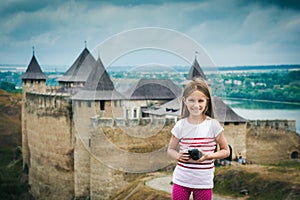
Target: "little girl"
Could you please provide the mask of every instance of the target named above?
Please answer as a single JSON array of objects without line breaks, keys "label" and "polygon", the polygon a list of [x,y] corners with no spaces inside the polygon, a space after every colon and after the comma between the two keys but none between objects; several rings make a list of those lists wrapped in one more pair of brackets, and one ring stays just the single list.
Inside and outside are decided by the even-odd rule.
[{"label": "little girl", "polygon": [[[212,194],[214,171],[214,159],[221,159],[229,156],[230,151],[225,137],[223,131],[224,130],[217,120],[213,119],[212,101],[209,89],[206,83],[200,79],[195,79],[185,86],[183,93],[181,119],[175,125],[171,131],[172,135],[168,149],[168,155],[172,158],[177,160],[178,162],[173,174],[173,179],[172,200],[188,200],[192,191],[193,193],[193,200],[208,200],[212,199]],[[197,160],[193,160],[187,151],[192,149],[198,149],[201,157]],[[215,151],[217,144],[219,144],[220,150],[216,152]],[[179,152],[176,150],[179,143]]]}]

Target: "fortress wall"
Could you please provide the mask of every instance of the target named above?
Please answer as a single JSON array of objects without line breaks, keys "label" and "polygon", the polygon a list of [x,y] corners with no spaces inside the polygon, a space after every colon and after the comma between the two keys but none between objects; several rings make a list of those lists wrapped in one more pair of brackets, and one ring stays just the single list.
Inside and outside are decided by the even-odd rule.
[{"label": "fortress wall", "polygon": [[[92,137],[92,133],[91,129],[94,127],[90,119],[96,119],[109,126],[113,126],[112,114],[111,107],[115,105],[109,101],[105,101],[104,106],[105,110],[101,110],[100,101],[73,101],[74,119],[74,125],[76,137],[75,148],[75,160],[74,164],[75,172],[74,178],[75,182],[75,198],[85,198],[89,197],[93,199],[108,199],[112,192],[124,184],[123,177],[123,173],[116,170],[112,169],[107,166],[102,164],[94,155],[91,151],[93,151],[92,144],[96,143],[99,144],[100,142],[95,141]],[[101,146],[106,145],[101,143]],[[103,118],[108,117],[110,118]]]},{"label": "fortress wall", "polygon": [[[171,161],[167,159],[166,146],[171,136],[170,134],[171,122],[167,125],[163,126],[152,125],[153,129],[158,128],[155,135],[144,138],[136,137],[133,132],[142,132],[143,127],[139,125],[135,126],[112,126],[115,124],[113,119],[105,118],[91,120],[91,142],[89,146],[90,156],[90,195],[91,199],[109,199],[116,194],[116,192],[140,175],[140,173],[154,171],[160,169],[164,166],[169,165]],[[103,126],[104,124],[109,126]],[[151,158],[152,151],[153,153]]]},{"label": "fortress wall", "polygon": [[94,102],[82,101],[73,101],[74,121],[75,142],[74,151],[74,168],[75,174],[74,173],[75,188],[75,198],[84,198],[89,197],[90,193],[90,153],[87,149],[91,140],[90,131],[90,120],[91,116],[95,116],[96,114]]},{"label": "fortress wall", "polygon": [[265,120],[261,121],[257,120],[258,121],[251,121],[248,123],[246,136],[247,138],[246,146],[247,150],[247,160],[248,160],[254,163],[266,164],[267,163],[276,163],[282,161],[291,159],[291,153],[294,151],[300,152],[300,136],[294,130],[295,121],[291,120]]},{"label": "fortress wall", "polygon": [[46,93],[56,93],[57,90],[61,88],[61,86],[47,86],[46,91]]},{"label": "fortress wall", "polygon": [[26,113],[25,105],[23,105],[27,102],[23,99],[22,104],[22,115],[21,119],[22,133],[22,152],[23,164],[23,168],[26,164],[27,167],[30,167],[30,153],[28,145],[28,141],[27,126],[27,118],[25,113]]},{"label": "fortress wall", "polygon": [[74,120],[75,138],[76,140],[74,150],[74,159],[75,157],[74,166],[75,172],[74,176],[75,184],[75,198],[85,198],[90,197],[91,185],[91,154],[89,148],[92,142],[91,130],[91,124],[90,119],[95,116],[99,115],[100,106],[94,101],[78,101],[73,101]]},{"label": "fortress wall", "polygon": [[292,131],[296,131],[296,121],[294,120],[252,120],[247,123],[247,128],[267,127],[269,127],[277,129],[279,128],[288,130]]},{"label": "fortress wall", "polygon": [[74,180],[75,188],[74,194],[76,198],[85,198],[90,196],[90,180],[91,176],[90,171],[90,162],[91,156],[90,154],[79,137],[76,137],[75,147],[74,152],[74,170],[75,174],[74,175]]},{"label": "fortress wall", "polygon": [[41,93],[45,93],[46,91],[46,81],[44,80],[23,80],[22,83],[22,87],[23,89],[26,88],[24,89],[26,90],[21,90],[26,93],[27,92],[33,92],[37,91]]},{"label": "fortress wall", "polygon": [[99,161],[95,156],[91,156],[91,163],[90,161],[91,168],[90,185],[91,183],[90,195],[91,199],[111,199],[113,195],[115,195],[117,191],[121,188],[125,186],[127,182],[126,181],[124,176],[124,172],[113,169]]},{"label": "fortress wall", "polygon": [[[80,115],[84,114],[84,116],[88,118],[92,117],[97,116],[108,118],[112,118],[114,116],[113,112],[115,112],[111,109],[116,109],[113,107],[113,103],[110,101],[103,101],[104,105],[104,107],[103,105],[104,110],[101,109],[100,101],[93,101],[95,100],[87,101],[82,101],[74,100],[74,113],[80,113]],[[120,107],[119,109],[121,109]]]},{"label": "fortress wall", "polygon": [[70,112],[70,101],[68,96],[61,95],[61,96],[49,94],[27,93],[26,96],[26,108],[27,123],[28,145],[30,153],[29,183],[31,186],[31,191],[36,199],[60,199],[62,196],[67,199],[71,199],[74,195],[74,165],[73,144],[72,121],[72,112]]},{"label": "fortress wall", "polygon": [[222,124],[224,128],[224,134],[228,142],[232,149],[232,159],[235,159],[238,154],[241,153],[243,157],[246,157],[247,153],[246,144],[246,123],[229,123],[227,124]]},{"label": "fortress wall", "polygon": [[[123,117],[123,106],[122,101],[118,101],[120,100],[116,101],[96,101],[94,103],[95,109],[95,113],[101,117],[112,118],[118,118]],[[101,106],[102,102],[104,103],[104,105],[103,107]],[[103,109],[105,110],[102,110]]]},{"label": "fortress wall", "polygon": [[30,92],[35,91],[45,92],[46,88],[46,82],[41,80],[23,80],[22,83],[22,117],[21,121],[22,131],[22,152],[23,162],[23,166],[27,165],[29,168],[30,164],[30,153],[28,145],[27,126],[27,121],[25,105],[26,103],[26,92]]},{"label": "fortress wall", "polygon": [[174,125],[175,123],[175,119],[173,118],[146,118],[134,119],[114,118],[105,118],[97,116],[93,117],[92,116],[91,120],[94,126],[103,126],[101,127],[109,126],[124,127],[141,126],[145,126],[151,124],[149,125],[155,126],[159,125],[160,126],[165,126]]}]

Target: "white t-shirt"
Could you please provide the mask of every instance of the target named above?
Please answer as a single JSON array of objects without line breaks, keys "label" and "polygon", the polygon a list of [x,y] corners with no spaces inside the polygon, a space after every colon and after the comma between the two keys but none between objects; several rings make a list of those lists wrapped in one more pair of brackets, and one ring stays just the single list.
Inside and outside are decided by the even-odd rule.
[{"label": "white t-shirt", "polygon": [[[171,132],[175,137],[179,139],[179,146],[181,150],[186,149],[190,149],[197,148],[202,150],[205,154],[214,152],[217,144],[216,138],[224,129],[217,120],[207,117],[204,121],[199,124],[192,124],[188,122],[187,118],[183,118],[176,123]],[[173,183],[183,186],[191,188],[208,189],[213,188],[214,168],[214,160],[208,160],[198,163],[190,159],[188,162],[182,162],[178,161],[177,165],[173,173]]]}]

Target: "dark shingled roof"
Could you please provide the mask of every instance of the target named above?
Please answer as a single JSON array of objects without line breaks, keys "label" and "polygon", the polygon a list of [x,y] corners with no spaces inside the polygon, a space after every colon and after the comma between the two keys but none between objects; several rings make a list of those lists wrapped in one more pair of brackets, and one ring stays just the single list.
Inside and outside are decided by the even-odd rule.
[{"label": "dark shingled roof", "polygon": [[176,98],[180,96],[182,92],[182,89],[176,85],[170,80],[162,79],[140,79],[134,86],[129,89],[126,93],[127,98],[131,99],[140,100],[170,100]]},{"label": "dark shingled roof", "polygon": [[214,118],[221,122],[245,122],[248,121],[244,118],[240,116],[232,110],[229,106],[225,104],[223,100],[216,96],[215,96],[211,99],[213,100],[214,114],[215,115]]},{"label": "dark shingled roof", "polygon": [[46,80],[47,77],[44,74],[41,69],[40,66],[37,61],[35,57],[35,55],[33,55],[31,60],[26,71],[22,76],[22,80],[30,79],[37,80]]},{"label": "dark shingled roof", "polygon": [[187,79],[190,80],[191,80],[195,77],[199,77],[205,80],[207,80],[207,78],[204,73],[198,62],[196,58],[195,58],[194,62],[191,68],[190,69]]},{"label": "dark shingled roof", "polygon": [[87,48],[84,48],[84,49],[79,56],[72,65],[65,73],[65,74],[57,80],[60,82],[86,82],[87,79],[92,69],[95,65],[96,61],[92,55]]},{"label": "dark shingled roof", "polygon": [[124,99],[124,98],[120,93],[115,90],[114,85],[109,76],[103,65],[102,61],[98,58],[85,84],[84,88],[72,97],[72,99],[77,100],[111,100]]},{"label": "dark shingled roof", "polygon": [[107,90],[114,90],[114,85],[109,76],[100,58],[98,58],[97,62],[96,60],[96,65],[91,72],[86,82],[84,89],[87,90],[98,90],[96,91],[102,90],[106,91]]}]

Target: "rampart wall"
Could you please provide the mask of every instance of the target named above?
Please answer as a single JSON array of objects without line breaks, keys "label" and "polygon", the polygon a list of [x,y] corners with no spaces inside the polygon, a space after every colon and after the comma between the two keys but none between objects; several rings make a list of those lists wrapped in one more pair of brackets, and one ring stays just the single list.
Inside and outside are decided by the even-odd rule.
[{"label": "rampart wall", "polygon": [[247,156],[247,160],[248,160],[254,163],[278,163],[278,162],[291,159],[292,152],[300,152],[300,136],[296,133],[295,128],[295,120],[257,120],[255,121],[249,121],[247,125],[247,130],[246,135],[247,139],[246,142]]}]

